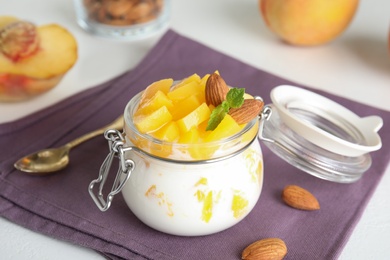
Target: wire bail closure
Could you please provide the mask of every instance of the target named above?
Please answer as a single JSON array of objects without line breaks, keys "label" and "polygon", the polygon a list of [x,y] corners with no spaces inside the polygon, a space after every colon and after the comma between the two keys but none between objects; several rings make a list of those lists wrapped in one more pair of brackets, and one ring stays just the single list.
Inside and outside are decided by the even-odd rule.
[{"label": "wire bail closure", "polygon": [[[103,162],[100,169],[98,178],[92,181],[89,186],[88,190],[90,195],[97,206],[102,212],[108,210],[111,205],[113,199],[116,194],[120,192],[130,176],[135,167],[135,164],[133,160],[125,158],[125,153],[133,149],[133,147],[123,147],[125,139],[121,133],[117,130],[109,129],[104,134],[105,139],[107,139],[109,144],[109,153]],[[107,196],[106,201],[104,198],[103,189],[110,171],[112,163],[116,156],[119,160],[119,165],[115,180],[114,181],[111,190]],[[99,183],[98,191],[96,196],[93,190],[95,185]]]},{"label": "wire bail closure", "polygon": [[272,110],[270,106],[265,106],[261,112],[260,117],[260,123],[258,133],[258,138],[263,141],[273,143],[276,141],[273,139],[268,138],[263,135],[264,130],[265,122],[269,120],[272,115]]}]

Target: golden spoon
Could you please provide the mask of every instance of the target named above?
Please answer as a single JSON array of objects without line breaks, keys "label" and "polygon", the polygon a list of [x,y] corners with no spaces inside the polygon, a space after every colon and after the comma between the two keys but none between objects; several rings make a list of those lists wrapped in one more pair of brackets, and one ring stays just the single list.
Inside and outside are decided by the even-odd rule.
[{"label": "golden spoon", "polygon": [[68,165],[69,161],[69,151],[74,147],[92,138],[102,134],[108,129],[122,130],[123,126],[123,116],[121,116],[111,123],[103,127],[86,134],[60,147],[41,150],[26,156],[18,160],[14,165],[15,168],[21,171],[26,172],[32,175],[46,175],[64,168]]}]

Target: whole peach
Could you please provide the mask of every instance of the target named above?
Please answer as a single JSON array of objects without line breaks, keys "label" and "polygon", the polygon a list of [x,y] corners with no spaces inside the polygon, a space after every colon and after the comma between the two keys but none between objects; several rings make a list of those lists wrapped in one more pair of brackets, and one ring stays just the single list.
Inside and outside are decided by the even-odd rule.
[{"label": "whole peach", "polygon": [[351,21],[357,9],[359,0],[259,0],[260,12],[267,26],[275,33],[285,41],[291,44],[306,46],[323,44],[332,40],[341,34],[347,27]]}]

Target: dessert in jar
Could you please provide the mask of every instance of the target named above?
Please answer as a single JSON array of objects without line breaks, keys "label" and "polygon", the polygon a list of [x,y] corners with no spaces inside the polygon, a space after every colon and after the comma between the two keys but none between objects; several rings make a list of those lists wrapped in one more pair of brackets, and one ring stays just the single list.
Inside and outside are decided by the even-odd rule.
[{"label": "dessert in jar", "polygon": [[[89,187],[91,196],[102,212],[109,208],[114,195],[121,191],[124,198],[131,211],[145,224],[157,230],[170,234],[188,236],[206,235],[221,231],[235,225],[248,215],[258,201],[263,183],[263,162],[261,149],[257,137],[259,126],[259,116],[263,109],[263,102],[244,93],[244,89],[227,87],[225,82],[217,72],[202,78],[194,74],[177,83],[170,79],[164,79],[156,82],[134,97],[127,105],[124,113],[125,123],[123,134],[116,131],[107,131],[105,135],[110,142],[112,151],[104,162],[98,179],[94,180]],[[105,199],[102,193],[103,186],[108,174],[111,163],[114,156],[120,157],[120,165],[112,190]],[[100,185],[98,195],[95,195],[94,187]]]},{"label": "dessert in jar", "polygon": [[[262,99],[245,94],[245,89],[229,88],[218,72],[200,78],[196,73],[176,83],[171,79],[163,79],[152,84],[136,96],[127,104],[124,114],[124,134],[114,130],[106,131],[105,136],[109,142],[110,152],[103,163],[98,178],[90,183],[89,193],[101,211],[108,210],[115,195],[121,191],[130,210],[143,222],[153,228],[169,234],[191,236],[211,234],[228,228],[236,224],[249,214],[259,199],[263,183],[263,157],[257,136],[277,155],[295,167],[321,179],[342,183],[351,183],[359,180],[371,164],[370,152],[381,148],[381,140],[378,132],[384,121],[378,116],[360,117],[342,106],[322,96],[294,86],[278,86],[271,91],[272,104],[263,107]],[[103,190],[114,157],[119,157],[119,168],[111,190],[105,198]]]}]

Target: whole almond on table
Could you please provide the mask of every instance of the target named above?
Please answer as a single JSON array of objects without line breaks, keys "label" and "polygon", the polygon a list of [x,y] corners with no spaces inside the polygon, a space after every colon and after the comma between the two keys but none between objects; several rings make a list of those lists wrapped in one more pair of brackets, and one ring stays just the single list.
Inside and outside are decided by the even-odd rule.
[{"label": "whole almond on table", "polygon": [[315,196],[305,189],[296,185],[289,185],[284,188],[284,189],[282,193],[282,198],[285,203],[290,206],[297,209],[306,210],[311,211],[320,209],[320,205],[318,201]]},{"label": "whole almond on table", "polygon": [[287,249],[286,245],[282,239],[276,238],[267,238],[265,239],[259,240],[251,244],[244,249],[242,253],[242,259],[245,260],[282,260],[287,253]]},{"label": "whole almond on table", "polygon": [[254,99],[245,99],[243,104],[241,107],[237,108],[231,108],[229,111],[229,115],[239,124],[244,124],[249,122],[257,116],[259,115],[263,108],[264,104],[262,101]]},{"label": "whole almond on table", "polygon": [[205,93],[205,98],[207,105],[212,105],[216,107],[222,103],[226,98],[227,93],[229,92],[229,88],[226,83],[221,76],[216,73],[212,73],[209,77],[206,82]]}]

